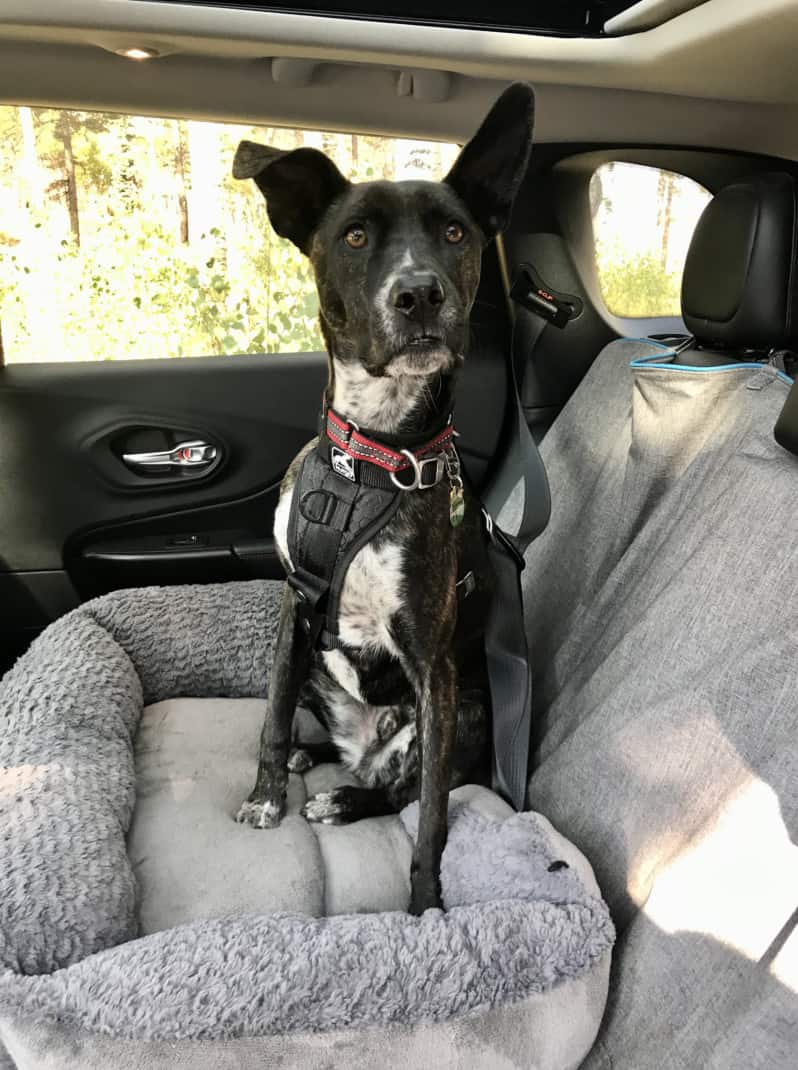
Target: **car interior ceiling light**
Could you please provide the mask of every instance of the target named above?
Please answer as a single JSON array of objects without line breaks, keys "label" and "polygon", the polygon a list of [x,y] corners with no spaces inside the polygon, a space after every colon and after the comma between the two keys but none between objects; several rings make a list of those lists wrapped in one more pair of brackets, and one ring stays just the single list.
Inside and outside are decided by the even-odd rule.
[{"label": "car interior ceiling light", "polygon": [[130,47],[115,50],[117,55],[136,61],[141,61],[158,58],[160,54],[156,49],[141,47]]}]

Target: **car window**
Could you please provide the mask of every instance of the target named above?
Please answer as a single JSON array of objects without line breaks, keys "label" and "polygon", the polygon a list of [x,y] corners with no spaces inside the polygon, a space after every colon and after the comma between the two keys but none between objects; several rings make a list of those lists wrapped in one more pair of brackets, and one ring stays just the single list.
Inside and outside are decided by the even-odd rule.
[{"label": "car window", "polygon": [[699,216],[711,198],[709,191],[688,177],[663,169],[620,162],[610,162],[597,169],[591,179],[589,192],[591,205],[597,271],[603,300],[610,313],[623,317],[680,316],[680,294],[682,274],[689,244]]},{"label": "car window", "polygon": [[310,145],[330,154],[344,174],[357,180],[442,177],[459,151],[455,145],[363,135],[237,125],[139,116],[2,106],[0,116],[0,321],[5,362],[108,360],[309,351],[323,348],[317,321],[317,300],[308,261],[288,242],[278,238],[268,225],[264,200],[253,183],[233,180],[230,171],[238,140],[247,138],[287,149]]}]

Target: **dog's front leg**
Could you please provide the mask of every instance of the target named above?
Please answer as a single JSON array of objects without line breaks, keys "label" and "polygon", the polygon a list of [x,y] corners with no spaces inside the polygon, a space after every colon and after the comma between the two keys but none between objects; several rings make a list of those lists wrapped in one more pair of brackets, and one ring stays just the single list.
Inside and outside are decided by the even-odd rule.
[{"label": "dog's front leg", "polygon": [[293,720],[300,690],[307,676],[311,657],[310,644],[299,623],[294,592],[286,583],[283,595],[273,660],[266,717],[261,732],[258,770],[255,787],[238,812],[236,820],[260,828],[271,828],[279,824],[284,812],[289,770],[288,765]]},{"label": "dog's front leg", "polygon": [[420,744],[421,774],[418,835],[411,866],[411,888],[410,913],[420,915],[427,909],[442,906],[440,882],[440,863],[447,836],[448,803],[453,749],[457,726],[456,669],[452,652],[448,650],[435,663],[426,684],[422,688],[417,707],[417,733]]}]

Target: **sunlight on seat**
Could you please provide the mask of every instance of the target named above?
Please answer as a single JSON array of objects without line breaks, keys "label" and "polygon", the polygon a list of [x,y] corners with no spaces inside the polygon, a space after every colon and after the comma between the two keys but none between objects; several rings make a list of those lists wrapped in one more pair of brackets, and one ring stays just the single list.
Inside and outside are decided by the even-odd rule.
[{"label": "sunlight on seat", "polygon": [[[705,933],[750,959],[759,960],[795,909],[798,884],[798,848],[791,842],[781,815],[778,797],[768,785],[753,776],[728,799],[714,822],[696,835],[689,847],[661,867],[643,909],[646,916],[668,933],[686,930]],[[794,937],[777,958],[772,971],[781,981],[798,991],[798,948]]]}]

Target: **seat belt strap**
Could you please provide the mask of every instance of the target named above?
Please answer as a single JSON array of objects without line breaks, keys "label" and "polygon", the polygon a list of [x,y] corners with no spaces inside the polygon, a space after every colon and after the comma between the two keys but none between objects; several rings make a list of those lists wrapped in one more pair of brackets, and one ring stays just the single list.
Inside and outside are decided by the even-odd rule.
[{"label": "seat belt strap", "polygon": [[[516,368],[515,338],[516,334],[516,309],[510,294],[510,281],[502,236],[498,234],[495,241],[506,296],[511,329],[510,348],[506,355],[507,385],[507,403],[503,447],[488,486],[482,496],[486,509],[506,533],[511,534],[522,556],[533,540],[546,528],[550,515],[550,497],[546,471],[524,414]],[[539,326],[533,335],[532,345],[536,344],[547,322],[532,312],[528,312]]]},{"label": "seat belt strap", "polygon": [[528,759],[531,734],[531,673],[524,621],[520,574],[524,566],[524,551],[544,529],[550,516],[550,497],[545,469],[524,416],[514,360],[515,312],[510,296],[509,277],[503,243],[500,234],[496,239],[496,247],[506,292],[511,326],[511,343],[506,357],[507,389],[504,446],[492,478],[483,496],[488,521],[489,553],[495,580],[494,596],[486,623],[485,645],[493,719],[493,785],[518,811],[523,808],[526,796]]}]

